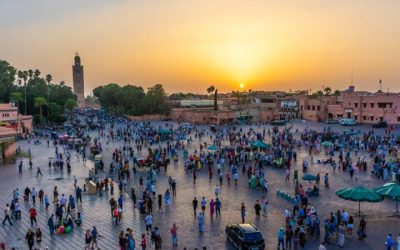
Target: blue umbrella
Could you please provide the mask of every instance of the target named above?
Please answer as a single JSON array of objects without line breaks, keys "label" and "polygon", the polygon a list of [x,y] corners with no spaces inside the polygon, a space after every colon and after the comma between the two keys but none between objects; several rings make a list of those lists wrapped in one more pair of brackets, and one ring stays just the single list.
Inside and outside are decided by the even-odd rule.
[{"label": "blue umbrella", "polygon": [[216,151],[218,148],[214,145],[209,145],[209,147],[208,145],[206,149],[210,151]]}]

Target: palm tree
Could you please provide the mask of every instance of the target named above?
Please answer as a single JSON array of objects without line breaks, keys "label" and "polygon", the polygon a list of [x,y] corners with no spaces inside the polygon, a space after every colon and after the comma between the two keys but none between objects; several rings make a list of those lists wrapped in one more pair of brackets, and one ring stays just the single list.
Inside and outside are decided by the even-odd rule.
[{"label": "palm tree", "polygon": [[333,90],[329,87],[325,87],[324,90],[326,96],[330,96],[332,91]]},{"label": "palm tree", "polygon": [[335,90],[333,94],[335,96],[340,96],[341,92],[339,90]]},{"label": "palm tree", "polygon": [[19,110],[19,104],[22,100],[22,93],[20,92],[14,92],[10,93],[10,99],[17,104],[18,112]]},{"label": "palm tree", "polygon": [[18,83],[21,84],[21,82],[23,79],[24,74],[23,71],[18,71],[17,74],[19,80]]},{"label": "palm tree", "polygon": [[39,77],[41,73],[37,68],[34,72],[34,78],[39,78]]},{"label": "palm tree", "polygon": [[26,90],[27,84],[28,75],[28,71],[23,71],[22,78],[24,82],[24,114],[27,115],[27,94]]},{"label": "palm tree", "polygon": [[215,89],[215,88],[212,84],[211,86],[207,88],[207,90],[208,94],[212,94],[210,93],[214,92],[214,109],[215,111],[218,110],[217,100],[218,90],[219,89]]},{"label": "palm tree", "polygon": [[40,120],[42,124],[43,115],[42,117],[42,107],[45,105],[47,105],[46,101],[44,97],[36,97],[34,101],[34,106],[37,108],[39,108],[40,114]]},{"label": "palm tree", "polygon": [[28,72],[29,79],[32,79],[33,75],[33,70],[31,69],[29,69]]},{"label": "palm tree", "polygon": [[[52,80],[52,76],[51,74],[47,74],[45,78],[45,79],[47,83],[47,103],[49,103],[49,88]],[[47,111],[47,117],[49,118],[50,113],[50,109],[48,106]]]},{"label": "palm tree", "polygon": [[72,116],[73,110],[76,106],[77,108],[77,104],[76,100],[75,100],[71,98],[67,99],[67,100],[64,105],[64,108],[68,110],[70,115],[70,119],[72,123]]},{"label": "palm tree", "polygon": [[211,86],[207,88],[208,95],[209,94],[211,94],[215,89],[215,87],[213,86]]}]

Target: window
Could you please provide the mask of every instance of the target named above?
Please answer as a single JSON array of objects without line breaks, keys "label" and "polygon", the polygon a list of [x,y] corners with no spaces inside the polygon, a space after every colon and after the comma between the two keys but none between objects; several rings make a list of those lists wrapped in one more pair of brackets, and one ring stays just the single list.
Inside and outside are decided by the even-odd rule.
[{"label": "window", "polygon": [[320,106],[318,104],[317,108],[317,111],[320,111]]},{"label": "window", "polygon": [[302,112],[303,110],[303,105],[300,106],[301,110]]},{"label": "window", "polygon": [[310,105],[307,105],[307,110],[310,110]]},{"label": "window", "polygon": [[374,120],[374,116],[370,116],[370,120],[373,121]]},{"label": "window", "polygon": [[400,115],[398,118],[397,116],[397,121],[400,122]]},{"label": "window", "polygon": [[378,108],[386,108],[386,103],[378,103]]},{"label": "window", "polygon": [[312,105],[312,110],[315,111],[315,105]]},{"label": "window", "polygon": [[365,116],[363,116],[363,121],[366,121],[367,117]]},{"label": "window", "polygon": [[355,108],[358,108],[358,103],[354,103]]},{"label": "window", "polygon": [[358,119],[358,116],[355,115],[354,118],[357,122]]},{"label": "window", "polygon": [[370,103],[370,107],[373,108],[374,108],[374,103]]},{"label": "window", "polygon": [[379,121],[383,122],[381,121],[383,121],[383,117],[381,117],[383,116],[379,117]]},{"label": "window", "polygon": [[367,103],[363,103],[363,107],[366,108],[367,107]]}]

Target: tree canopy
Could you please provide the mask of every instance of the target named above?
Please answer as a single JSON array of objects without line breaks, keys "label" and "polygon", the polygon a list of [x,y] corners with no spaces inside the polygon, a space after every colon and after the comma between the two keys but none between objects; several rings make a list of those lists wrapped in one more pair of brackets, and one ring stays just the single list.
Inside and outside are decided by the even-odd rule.
[{"label": "tree canopy", "polygon": [[[17,105],[21,114],[33,115],[35,118],[39,118],[40,109],[35,107],[35,99],[42,97],[45,101],[46,105],[41,105],[44,121],[57,122],[62,122],[64,119],[64,106],[66,101],[71,98],[75,100],[76,98],[72,91],[72,89],[63,83],[57,84],[52,82],[52,77],[49,73],[42,78],[40,70],[36,69],[34,70],[31,69],[22,71],[15,68],[6,61],[0,59],[0,103],[15,102]],[[47,94],[49,94],[49,99],[47,102]],[[36,119],[37,123],[40,119]]]},{"label": "tree canopy", "polygon": [[170,106],[168,102],[168,98],[162,85],[157,84],[149,88],[146,93],[142,87],[131,85],[126,85],[122,87],[115,83],[111,83],[104,86],[99,86],[93,90],[93,95],[97,97],[102,108],[119,114],[132,115],[155,114],[168,114],[170,110]]}]

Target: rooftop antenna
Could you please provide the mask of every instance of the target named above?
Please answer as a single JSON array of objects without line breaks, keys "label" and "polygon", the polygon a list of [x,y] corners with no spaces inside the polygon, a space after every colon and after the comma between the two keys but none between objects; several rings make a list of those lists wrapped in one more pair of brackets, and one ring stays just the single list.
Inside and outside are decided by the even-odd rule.
[{"label": "rooftop antenna", "polygon": [[353,85],[353,83],[354,71],[352,67],[351,78],[351,85]]},{"label": "rooftop antenna", "polygon": [[380,78],[379,83],[379,92],[382,92],[382,81]]}]

